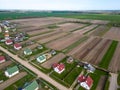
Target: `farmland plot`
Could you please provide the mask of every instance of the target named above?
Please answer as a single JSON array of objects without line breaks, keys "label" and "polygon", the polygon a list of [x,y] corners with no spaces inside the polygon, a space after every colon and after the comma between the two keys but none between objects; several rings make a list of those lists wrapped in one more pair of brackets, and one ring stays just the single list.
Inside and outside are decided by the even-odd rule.
[{"label": "farmland plot", "polygon": [[50,67],[55,63],[57,63],[66,57],[65,56],[63,53],[60,53],[58,54],[49,60],[42,64],[43,67],[48,69],[52,68]]},{"label": "farmland plot", "polygon": [[118,27],[112,27],[104,36],[104,38],[108,38],[108,39],[120,41],[120,28]]},{"label": "farmland plot", "polygon": [[71,23],[67,23],[58,25],[60,27],[58,29],[63,31],[66,32],[67,31],[68,32],[74,30],[78,28],[81,28],[85,26],[85,24],[81,24]]},{"label": "farmland plot", "polygon": [[44,38],[37,41],[39,43],[45,43],[52,40],[62,37],[68,34],[66,33],[58,33],[49,37]]},{"label": "farmland plot", "polygon": [[87,45],[86,44],[91,42],[94,38],[95,37],[90,37],[87,41],[81,44],[74,48],[66,54],[68,55],[72,55],[72,56],[82,48],[85,46],[83,45]]},{"label": "farmland plot", "polygon": [[50,17],[47,18],[47,17],[43,18],[37,18],[25,19],[11,20],[9,21],[11,22],[18,23],[23,25],[32,26],[42,26],[56,23],[64,22],[65,21],[64,18],[60,18]]},{"label": "farmland plot", "polygon": [[91,42],[87,44],[81,49],[73,55],[74,57],[78,59],[83,59],[87,54],[88,56],[88,54],[92,49],[96,47],[97,43],[98,45],[102,39],[100,38],[94,38]]},{"label": "farmland plot", "polygon": [[95,28],[96,27],[98,26],[96,25],[91,25],[89,26],[88,26],[84,28],[73,32],[73,33],[78,34],[82,34],[80,35],[84,34],[84,33],[89,31]]},{"label": "farmland plot", "polygon": [[71,34],[66,36],[51,42],[46,44],[46,48],[47,47],[57,50],[61,50],[65,48],[79,40],[82,36],[77,34]]},{"label": "farmland plot", "polygon": [[44,29],[38,30],[40,29],[36,30],[27,32],[28,35],[33,36],[39,34],[46,33],[50,31],[53,31],[51,30],[50,30],[46,28]]},{"label": "farmland plot", "polygon": [[117,73],[120,69],[120,62],[119,64],[120,60],[120,41],[119,44],[118,44],[115,52],[109,65],[109,68],[108,69],[112,72]]},{"label": "farmland plot", "polygon": [[[102,40],[99,44],[98,43],[96,47],[91,50],[89,54],[85,57],[84,57],[83,61],[84,60],[93,64],[100,64],[98,63],[102,60],[103,54],[102,53],[104,53],[104,55],[110,45],[111,41],[112,40],[107,40],[106,39]],[[100,54],[100,58],[99,56]],[[106,48],[107,48],[107,49],[106,50]],[[105,52],[103,52],[103,51],[104,51]]]},{"label": "farmland plot", "polygon": [[45,34],[35,36],[30,38],[29,40],[37,40],[51,36],[61,32],[62,31],[52,31],[54,32],[50,32]]}]

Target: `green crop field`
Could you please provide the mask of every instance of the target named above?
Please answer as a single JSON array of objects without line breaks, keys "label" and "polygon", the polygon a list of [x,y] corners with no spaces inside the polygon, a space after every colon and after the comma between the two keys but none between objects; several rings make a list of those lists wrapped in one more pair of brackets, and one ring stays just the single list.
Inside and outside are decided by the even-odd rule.
[{"label": "green crop field", "polygon": [[86,19],[91,19],[106,20],[115,21],[120,22],[120,15],[116,15],[106,14],[87,14],[79,13],[65,12],[34,12],[30,11],[32,12],[28,11],[30,12],[0,12],[0,20],[9,19],[25,18],[36,17],[44,17],[55,16],[64,17],[71,18]]},{"label": "green crop field", "polygon": [[107,69],[112,58],[117,46],[118,42],[119,41],[113,41],[108,50],[102,59],[102,60],[99,65],[100,67],[105,68]]}]

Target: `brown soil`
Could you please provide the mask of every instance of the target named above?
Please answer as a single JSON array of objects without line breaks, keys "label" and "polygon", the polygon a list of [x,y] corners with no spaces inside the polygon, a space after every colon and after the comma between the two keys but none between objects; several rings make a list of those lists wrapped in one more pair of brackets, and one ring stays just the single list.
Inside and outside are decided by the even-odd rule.
[{"label": "brown soil", "polygon": [[119,43],[113,56],[111,61],[109,65],[109,70],[114,73],[118,73],[116,72],[120,71],[120,43]]},{"label": "brown soil", "polygon": [[120,41],[120,28],[118,27],[113,27],[104,35],[105,36],[103,37],[108,39]]},{"label": "brown soil", "polygon": [[67,47],[80,39],[82,36],[77,34],[71,34],[66,36],[51,42],[45,45],[48,47],[56,50],[61,50]]},{"label": "brown soil", "polygon": [[66,57],[65,56],[63,53],[60,53],[58,54],[49,60],[42,64],[42,66],[48,69],[52,68],[50,67],[55,63],[57,63]]}]

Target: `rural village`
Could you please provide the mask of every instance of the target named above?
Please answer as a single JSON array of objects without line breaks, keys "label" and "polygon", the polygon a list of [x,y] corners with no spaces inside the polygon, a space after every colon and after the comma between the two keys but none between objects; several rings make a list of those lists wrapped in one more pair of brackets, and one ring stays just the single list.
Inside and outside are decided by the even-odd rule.
[{"label": "rural village", "polygon": [[52,17],[47,17],[43,18],[36,18],[24,19],[8,20],[4,20],[0,22],[0,90],[116,90],[120,87],[117,83],[118,72],[120,71],[120,27],[115,27],[108,25],[109,21],[101,20],[77,19],[68,18]]}]

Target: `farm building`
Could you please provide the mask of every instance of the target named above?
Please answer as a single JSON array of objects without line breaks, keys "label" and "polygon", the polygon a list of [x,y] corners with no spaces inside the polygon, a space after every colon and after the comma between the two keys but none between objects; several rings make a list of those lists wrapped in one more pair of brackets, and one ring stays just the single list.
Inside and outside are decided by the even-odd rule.
[{"label": "farm building", "polygon": [[24,54],[27,55],[31,55],[32,54],[32,50],[28,48],[27,47],[24,51]]},{"label": "farm building", "polygon": [[19,70],[17,66],[14,66],[9,68],[5,71],[5,75],[10,78],[11,77],[19,73]]},{"label": "farm building", "polygon": [[85,63],[84,66],[84,68],[88,70],[88,71],[92,73],[96,70],[95,69],[91,64]]},{"label": "farm building", "polygon": [[34,81],[28,85],[23,89],[21,90],[38,90],[39,88],[39,86],[37,82],[35,81]]},{"label": "farm building", "polygon": [[37,61],[40,63],[41,63],[47,60],[46,56],[44,55],[39,55],[41,56],[37,57]]},{"label": "farm building", "polygon": [[14,45],[14,49],[19,50],[23,47],[18,43],[17,43],[15,44]]},{"label": "farm building", "polygon": [[13,42],[11,39],[7,39],[5,42],[6,45],[10,45],[14,43]]},{"label": "farm building", "polygon": [[6,61],[4,56],[0,56],[0,63],[2,63]]},{"label": "farm building", "polygon": [[52,57],[53,56],[49,53],[43,54],[47,57],[45,58],[48,59]]},{"label": "farm building", "polygon": [[89,90],[90,90],[91,86],[92,88],[93,82],[93,81],[91,77],[89,76],[85,76],[81,75],[78,79],[78,83],[80,83],[80,87],[81,86],[86,89]]},{"label": "farm building", "polygon": [[61,64],[54,63],[53,65],[54,71],[60,74],[65,70],[65,68],[64,64],[61,63]]}]

